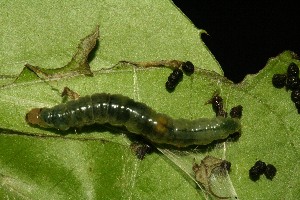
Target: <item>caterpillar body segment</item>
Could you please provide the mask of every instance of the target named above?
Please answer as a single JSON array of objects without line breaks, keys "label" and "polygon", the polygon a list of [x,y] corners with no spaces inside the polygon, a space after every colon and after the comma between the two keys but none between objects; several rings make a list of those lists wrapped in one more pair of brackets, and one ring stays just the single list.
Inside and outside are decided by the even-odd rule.
[{"label": "caterpillar body segment", "polygon": [[81,127],[86,125],[90,125],[95,123],[102,124],[108,123],[115,126],[125,126],[128,131],[137,134],[141,135],[146,138],[155,143],[168,144],[179,147],[185,147],[191,145],[205,145],[210,143],[215,140],[223,139],[232,133],[236,132],[241,128],[240,121],[235,118],[216,117],[212,119],[202,118],[194,120],[178,119],[174,119],[162,113],[158,113],[143,103],[137,102],[130,98],[117,94],[98,93],[90,96],[81,97],[76,100],[69,101],[63,104],[57,105],[51,108],[35,108],[26,114],[26,120],[29,124],[36,125],[47,128],[54,128],[62,130],[66,130],[72,127]]}]

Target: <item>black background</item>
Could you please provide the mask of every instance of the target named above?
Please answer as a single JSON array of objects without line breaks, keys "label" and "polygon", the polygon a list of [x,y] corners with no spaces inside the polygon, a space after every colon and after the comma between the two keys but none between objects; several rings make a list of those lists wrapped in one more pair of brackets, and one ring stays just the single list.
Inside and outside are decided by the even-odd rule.
[{"label": "black background", "polygon": [[276,56],[285,50],[291,50],[300,56],[300,7],[293,1],[252,1],[214,0],[173,0],[174,4],[194,23],[197,28],[206,30],[210,36],[204,35],[202,37],[205,43],[221,65],[226,77],[236,83],[242,81],[246,74],[250,74],[256,73],[264,67],[270,57]]}]

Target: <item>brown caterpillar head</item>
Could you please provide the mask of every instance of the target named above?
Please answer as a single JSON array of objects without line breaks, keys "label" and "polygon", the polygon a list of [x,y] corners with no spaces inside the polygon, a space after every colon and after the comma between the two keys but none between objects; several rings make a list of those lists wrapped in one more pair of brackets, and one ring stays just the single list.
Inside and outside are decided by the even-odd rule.
[{"label": "brown caterpillar head", "polygon": [[41,119],[40,114],[41,110],[43,109],[41,108],[34,108],[26,114],[25,119],[28,124],[33,125],[38,125],[44,127],[45,127],[45,122]]}]

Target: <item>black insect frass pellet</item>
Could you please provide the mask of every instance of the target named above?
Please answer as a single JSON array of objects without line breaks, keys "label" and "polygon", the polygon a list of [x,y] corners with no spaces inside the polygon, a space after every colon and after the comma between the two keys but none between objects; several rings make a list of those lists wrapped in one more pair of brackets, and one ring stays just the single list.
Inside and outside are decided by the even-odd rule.
[{"label": "black insect frass pellet", "polygon": [[214,109],[214,112],[218,113],[219,111],[223,109],[223,100],[221,96],[217,95],[215,95],[211,100],[213,111]]},{"label": "black insect frass pellet", "polygon": [[175,89],[176,85],[177,84],[172,83],[174,82],[167,81],[165,84],[166,89],[169,91],[173,91]]},{"label": "black insect frass pellet", "polygon": [[296,101],[298,102],[295,102],[295,105],[297,109],[299,114],[300,114],[300,101]]},{"label": "black insect frass pellet", "polygon": [[264,174],[268,180],[269,179],[272,180],[276,174],[276,170],[277,171],[274,165],[270,164],[265,165],[267,164],[265,162],[258,160],[255,164],[249,171],[249,176],[252,181],[256,181],[259,180],[260,176],[260,175]]},{"label": "black insect frass pellet", "polygon": [[168,78],[169,81],[173,81],[177,82],[181,80],[183,76],[183,74],[182,70],[181,70],[177,68],[173,70],[173,71]]},{"label": "black insect frass pellet", "polygon": [[259,180],[261,174],[260,173],[259,169],[256,167],[254,166],[250,168],[249,172],[249,176],[252,181],[256,181]]},{"label": "black insect frass pellet", "polygon": [[260,161],[260,160],[256,162],[254,166],[258,169],[260,174],[263,174],[265,172],[266,168],[266,163],[262,161]]},{"label": "black insect frass pellet", "polygon": [[193,73],[194,73],[194,66],[192,62],[188,61],[184,62],[182,65],[182,69],[185,73],[189,75]]},{"label": "black insect frass pellet", "polygon": [[212,104],[213,111],[216,113],[216,117],[217,116],[227,117],[227,112],[224,110],[223,105],[223,101],[222,97],[217,94],[216,95],[215,94],[209,102]]},{"label": "black insect frass pellet", "polygon": [[179,82],[182,80],[183,74],[182,70],[181,70],[177,68],[175,69],[174,69],[172,73],[169,75],[168,80],[165,85],[167,90],[169,91],[173,91]]},{"label": "black insect frass pellet", "polygon": [[266,167],[265,173],[264,173],[266,177],[266,178],[272,180],[276,174],[277,170],[276,170],[275,166],[271,165],[273,164],[268,164]]},{"label": "black insect frass pellet", "polygon": [[299,75],[299,70],[298,66],[294,63],[291,63],[288,67],[287,71],[287,75],[289,76],[293,76],[298,77]]},{"label": "black insect frass pellet", "polygon": [[230,116],[233,118],[241,118],[242,117],[242,113],[243,107],[240,105],[237,106],[232,108],[230,112]]},{"label": "black insect frass pellet", "polygon": [[276,88],[283,88],[285,85],[287,76],[284,74],[274,74],[272,80],[273,86]]},{"label": "black insect frass pellet", "polygon": [[299,77],[295,76],[288,76],[286,80],[286,88],[292,90],[299,89],[300,83]]},{"label": "black insect frass pellet", "polygon": [[300,101],[300,89],[296,89],[298,90],[293,90],[291,93],[291,99],[294,103]]},{"label": "black insect frass pellet", "polygon": [[260,175],[264,174],[265,170],[266,170],[266,166],[265,162],[259,160],[259,162],[258,160],[252,168],[251,166],[251,169],[249,171],[249,176],[251,180],[256,181],[259,179]]}]

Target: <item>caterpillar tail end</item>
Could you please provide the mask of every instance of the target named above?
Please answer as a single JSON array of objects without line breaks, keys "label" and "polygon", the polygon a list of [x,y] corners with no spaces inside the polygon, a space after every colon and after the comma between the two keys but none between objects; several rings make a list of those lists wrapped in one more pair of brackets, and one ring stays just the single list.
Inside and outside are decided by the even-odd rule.
[{"label": "caterpillar tail end", "polygon": [[241,130],[241,123],[239,119],[235,118],[228,118],[226,125],[227,130],[232,133],[236,132]]},{"label": "caterpillar tail end", "polygon": [[227,118],[229,119],[227,123],[226,124],[227,134],[230,135],[235,135],[236,138],[239,138],[241,135],[241,128],[242,130],[241,121],[237,118]]},{"label": "caterpillar tail end", "polygon": [[233,130],[238,131],[242,130],[241,129],[241,123],[240,119],[236,118],[232,118],[234,122],[232,125]]}]

